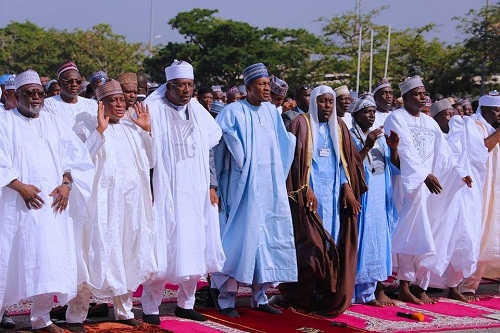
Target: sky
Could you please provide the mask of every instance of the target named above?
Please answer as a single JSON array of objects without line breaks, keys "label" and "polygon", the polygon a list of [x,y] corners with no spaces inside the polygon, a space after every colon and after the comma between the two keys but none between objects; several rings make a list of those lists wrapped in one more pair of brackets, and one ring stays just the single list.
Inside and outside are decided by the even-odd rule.
[{"label": "sky", "polygon": [[[316,34],[321,34],[322,24],[316,21],[321,17],[328,18],[349,11],[355,11],[356,0],[252,0],[248,1],[208,0],[85,0],[81,1],[45,0],[40,1],[28,0],[0,0],[0,28],[4,27],[12,21],[21,22],[30,21],[43,28],[65,29],[69,31],[76,29],[86,30],[99,23],[106,23],[111,25],[113,32],[125,36],[128,42],[139,42],[147,45],[151,38],[154,45],[183,41],[182,37],[166,23],[179,12],[188,11],[194,8],[218,9],[217,17],[245,22],[260,28],[268,27],[287,28],[304,28]],[[478,9],[485,5],[488,0],[359,0],[362,13],[385,5],[390,6],[373,21],[377,24],[386,24],[397,30],[421,27],[431,22],[439,25],[436,31],[425,37],[437,38],[449,44],[453,44],[461,41],[461,32],[456,30],[457,21],[451,19],[456,16],[465,16],[470,9]],[[150,31],[151,20],[153,24],[152,35]],[[153,15],[151,15],[151,2],[153,6]]]}]

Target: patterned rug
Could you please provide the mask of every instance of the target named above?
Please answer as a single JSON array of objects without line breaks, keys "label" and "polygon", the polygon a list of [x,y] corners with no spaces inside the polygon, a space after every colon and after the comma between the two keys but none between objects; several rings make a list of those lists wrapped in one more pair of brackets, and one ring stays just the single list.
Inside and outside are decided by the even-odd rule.
[{"label": "patterned rug", "polygon": [[[6,308],[7,313],[11,316],[26,315],[30,313],[31,301],[23,300],[17,304],[10,306]],[[177,291],[178,287],[175,285],[167,284],[163,293],[162,303],[172,303],[176,302],[177,295]],[[112,298],[99,298],[93,295],[92,294],[90,302],[99,304],[104,303],[108,304],[109,308],[113,306]],[[141,304],[142,286],[140,286],[137,291],[133,295],[133,304],[136,306]],[[247,297],[251,295],[251,287],[240,287],[238,293],[238,297]],[[267,294],[272,295],[279,294],[279,289],[269,288]],[[207,286],[207,282],[198,282],[198,289],[202,287]],[[55,297],[54,299],[54,307],[60,306]]]},{"label": "patterned rug", "polygon": [[[500,320],[491,319],[484,316],[490,314],[500,314],[500,295],[481,295],[479,301],[467,303],[457,301],[446,298],[440,298],[436,304],[430,305],[416,305],[397,301],[395,307],[376,307],[365,305],[353,305],[345,312],[334,320],[343,322],[351,326],[373,332],[399,333],[406,332],[434,332],[455,329],[492,328],[500,327]],[[426,317],[422,323],[411,319],[401,318],[396,315],[397,311],[409,313],[420,312]]]}]

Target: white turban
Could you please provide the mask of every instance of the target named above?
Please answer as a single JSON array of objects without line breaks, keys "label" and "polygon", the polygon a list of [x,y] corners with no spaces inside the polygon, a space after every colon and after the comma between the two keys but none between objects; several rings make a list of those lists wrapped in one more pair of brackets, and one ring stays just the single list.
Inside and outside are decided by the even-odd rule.
[{"label": "white turban", "polygon": [[185,61],[180,60],[182,61],[175,60],[172,64],[172,65],[165,68],[166,80],[169,81],[175,79],[194,79],[194,73],[192,65]]},{"label": "white turban", "polygon": [[37,84],[41,86],[42,86],[39,75],[36,71],[30,69],[26,71],[21,73],[15,77],[14,83],[16,91],[21,87],[28,84]]},{"label": "white turban", "polygon": [[500,107],[500,94],[495,90],[486,95],[481,96],[479,100],[479,104],[477,109],[476,114],[482,115],[482,113],[481,106],[494,107]]},{"label": "white turban", "polygon": [[401,92],[401,96],[413,89],[419,87],[424,87],[424,85],[421,78],[417,75],[414,76],[410,77],[409,77],[403,82],[399,84],[399,87]]},{"label": "white turban", "polygon": [[376,108],[376,104],[371,93],[367,93],[362,95],[357,99],[357,100],[350,104],[349,109],[351,114],[355,113],[363,109],[368,107],[372,107]]}]

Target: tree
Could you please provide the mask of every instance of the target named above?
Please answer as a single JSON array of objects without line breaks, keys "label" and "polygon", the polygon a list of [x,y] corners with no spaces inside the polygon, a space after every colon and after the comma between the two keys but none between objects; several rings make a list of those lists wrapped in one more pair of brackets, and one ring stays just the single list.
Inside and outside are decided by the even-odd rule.
[{"label": "tree", "polygon": [[65,30],[59,31],[55,29],[45,30],[28,21],[24,23],[12,22],[4,28],[0,29],[0,56],[1,72],[19,73],[30,68],[35,70],[42,76],[55,77],[60,65],[71,60],[76,62],[82,75],[89,75],[98,70],[105,70],[111,78],[125,71],[138,71],[141,67],[141,62],[144,57],[143,48],[140,43],[132,44],[126,42],[124,36],[113,34],[111,27],[105,23],[94,26],[90,31],[76,30],[71,33]]},{"label": "tree", "polygon": [[[362,50],[360,76],[360,92],[369,91],[369,70],[370,38],[372,29],[374,34],[373,57],[373,79],[372,84],[384,75],[388,27],[374,24],[373,20],[379,13],[388,8],[384,6],[359,15],[351,11],[335,16],[329,19],[322,18],[318,19],[326,24],[323,29],[324,42],[327,46],[321,55],[318,67],[318,78],[328,73],[340,74],[340,80],[332,82],[333,87],[346,84],[352,89],[356,89],[357,63],[358,57],[359,29],[362,28]],[[431,23],[420,28],[398,31],[394,29],[391,33],[391,43],[390,56],[387,76],[392,80],[393,84],[402,81],[405,77],[417,74],[421,76],[431,91],[438,73],[447,72],[452,62],[453,48],[445,45],[437,40],[427,41],[423,35],[434,29],[435,25]]]},{"label": "tree", "polygon": [[[454,20],[458,21],[457,29],[462,30],[464,34],[469,37],[464,39],[463,46],[463,52],[460,61],[461,66],[463,70],[463,79],[469,89],[477,93],[484,93],[489,91],[498,87],[498,82],[492,79],[492,75],[500,73],[500,2],[495,5],[482,7],[480,10],[471,10],[463,17],[455,17]],[[476,77],[481,77],[481,86],[479,90]]]},{"label": "tree", "polygon": [[311,62],[310,57],[320,42],[319,38],[303,29],[286,29],[268,28],[260,29],[251,26],[247,23],[213,17],[217,10],[201,9],[196,8],[188,12],[182,12],[169,21],[170,26],[184,36],[185,43],[170,43],[159,49],[153,57],[145,60],[145,67],[154,81],[164,82],[163,68],[173,62],[174,59],[185,60],[193,65],[197,83],[206,85],[215,84],[221,84],[228,87],[242,82],[241,73],[246,66],[258,62],[265,63],[270,73],[286,80],[292,87],[305,79],[310,69]]}]

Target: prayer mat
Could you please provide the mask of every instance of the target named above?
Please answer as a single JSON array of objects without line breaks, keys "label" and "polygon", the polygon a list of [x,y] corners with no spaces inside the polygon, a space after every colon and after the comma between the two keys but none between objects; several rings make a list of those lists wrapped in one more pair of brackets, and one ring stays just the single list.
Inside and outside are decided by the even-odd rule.
[{"label": "prayer mat", "polygon": [[[7,313],[11,316],[26,315],[30,313],[31,301],[23,300],[16,304],[6,308]],[[162,299],[162,303],[172,303],[176,302],[178,285],[166,284]],[[107,303],[109,307],[113,306],[112,298],[99,298],[93,295],[91,297],[90,303]],[[141,285],[133,295],[133,304],[136,306],[141,304],[142,286]],[[238,293],[237,297],[246,297],[251,296],[251,287],[240,287]],[[279,294],[279,290],[274,288],[269,288],[267,294],[270,295],[274,295]],[[208,285],[206,282],[200,281],[197,286],[197,290]],[[56,298],[54,298],[54,307],[60,306]]]},{"label": "prayer mat", "polygon": [[173,316],[160,316],[161,322],[160,327],[174,333],[219,333],[223,332],[228,333],[244,333],[248,331],[245,331],[230,327],[220,323],[210,320],[203,322],[198,322],[177,317]]},{"label": "prayer mat", "polygon": [[[500,320],[484,317],[485,314],[500,313],[500,295],[480,295],[480,301],[466,303],[446,298],[440,298],[436,304],[418,305],[396,301],[396,306],[392,307],[376,307],[365,305],[353,305],[341,315],[333,320],[343,322],[353,327],[372,332],[403,333],[406,332],[434,332],[450,330],[470,329],[479,328],[496,328],[500,327]],[[424,314],[424,321],[420,322],[415,320],[403,318],[396,315],[397,312],[414,313],[418,312]]]},{"label": "prayer mat", "polygon": [[197,308],[197,311],[201,312],[211,321],[237,329],[241,332],[260,333],[270,332],[291,333],[344,333],[365,332],[367,331],[346,325],[346,327],[341,327],[333,326],[332,322],[322,317],[314,316],[288,309],[280,309],[283,313],[278,315],[267,313],[253,309],[247,306],[236,308],[240,316],[239,318],[233,318],[219,314],[215,309],[205,309]]}]

